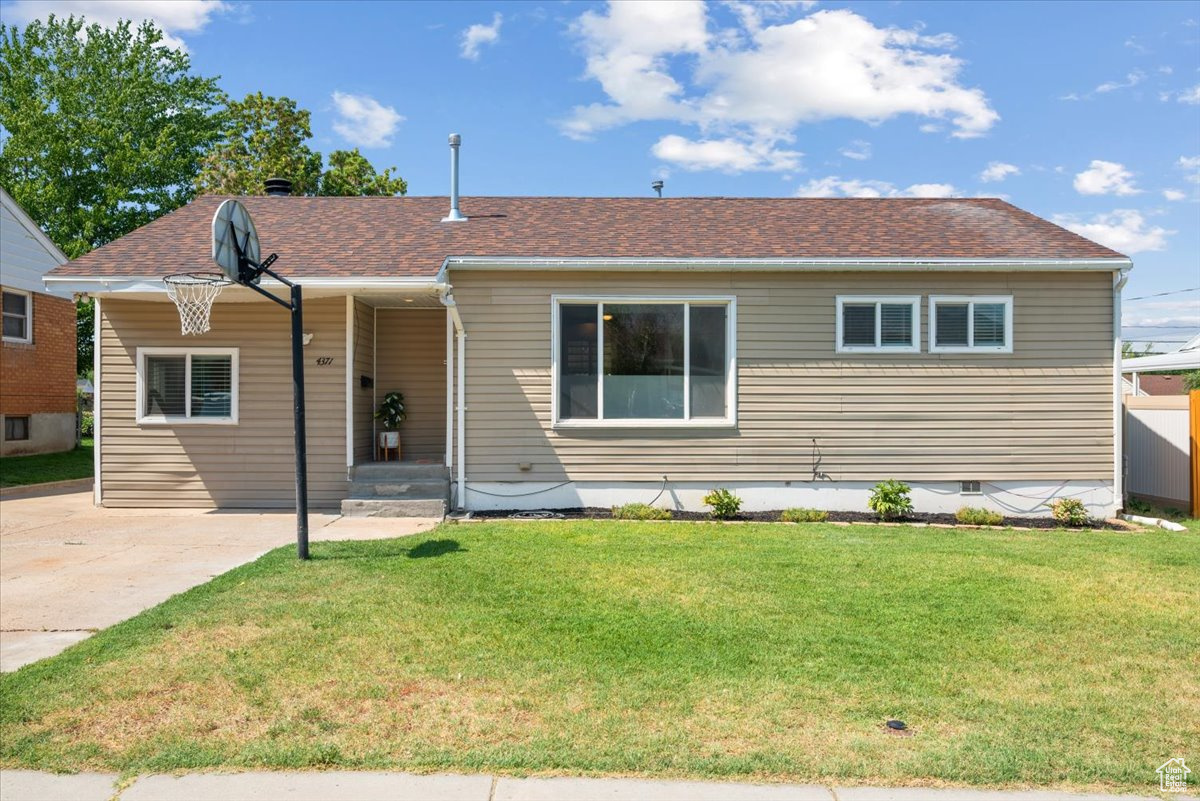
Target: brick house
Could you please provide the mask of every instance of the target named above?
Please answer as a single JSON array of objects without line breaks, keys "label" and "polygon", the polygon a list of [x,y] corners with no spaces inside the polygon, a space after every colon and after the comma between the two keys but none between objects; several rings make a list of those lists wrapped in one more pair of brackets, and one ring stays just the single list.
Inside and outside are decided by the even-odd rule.
[{"label": "brick house", "polygon": [[70,450],[76,442],[76,343],[75,306],[70,296],[59,296],[48,292],[41,278],[47,271],[67,261],[66,256],[57,248],[7,192],[0,187],[0,290],[2,294],[3,328],[0,345],[0,456]]}]

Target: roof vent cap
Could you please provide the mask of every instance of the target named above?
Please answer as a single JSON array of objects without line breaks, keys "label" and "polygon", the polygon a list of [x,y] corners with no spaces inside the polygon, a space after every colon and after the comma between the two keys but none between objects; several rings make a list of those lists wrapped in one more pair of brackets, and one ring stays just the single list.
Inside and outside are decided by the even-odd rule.
[{"label": "roof vent cap", "polygon": [[264,183],[265,191],[268,196],[289,196],[292,192],[292,183],[289,179],[283,178],[267,178]]},{"label": "roof vent cap", "polygon": [[652,188],[657,194],[657,196],[661,198],[664,185],[664,180],[655,180],[650,183]]}]

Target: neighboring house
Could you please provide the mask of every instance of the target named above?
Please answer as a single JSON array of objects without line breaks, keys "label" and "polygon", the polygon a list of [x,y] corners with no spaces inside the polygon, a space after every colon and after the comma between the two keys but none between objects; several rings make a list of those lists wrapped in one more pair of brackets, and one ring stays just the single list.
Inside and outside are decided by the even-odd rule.
[{"label": "neighboring house", "polygon": [[[387,391],[403,391],[410,414],[400,433],[413,475],[453,477],[453,505],[470,509],[557,508],[647,501],[699,510],[704,491],[720,485],[737,490],[749,510],[802,506],[863,510],[870,486],[886,477],[908,481],[918,510],[953,510],[965,503],[1036,515],[1055,494],[1079,497],[1098,515],[1119,507],[1119,398],[1117,300],[1130,259],[997,199],[847,199],[471,197],[461,201],[467,220],[446,222],[446,197],[357,198],[245,197],[266,253],[280,254],[274,269],[303,284],[310,499],[314,506],[335,506],[357,491],[364,474],[401,476],[405,467],[374,465],[374,408]],[[283,507],[293,503],[288,313],[243,288],[227,287],[214,306],[210,333],[185,338],[160,280],[167,273],[210,269],[210,221],[222,198],[206,196],[54,271],[49,284],[97,297],[97,500],[107,506]]]},{"label": "neighboring house", "polygon": [[1188,389],[1184,386],[1183,375],[1134,374],[1137,384],[1137,394],[1148,396],[1170,396],[1187,394]]},{"label": "neighboring house", "polygon": [[4,425],[0,437],[0,456],[60,451],[73,448],[76,441],[76,353],[75,306],[69,293],[61,295],[50,294],[43,282],[44,273],[67,261],[66,256],[53,244],[4,189],[0,188],[0,290],[2,294],[3,330],[0,342],[0,417]]}]

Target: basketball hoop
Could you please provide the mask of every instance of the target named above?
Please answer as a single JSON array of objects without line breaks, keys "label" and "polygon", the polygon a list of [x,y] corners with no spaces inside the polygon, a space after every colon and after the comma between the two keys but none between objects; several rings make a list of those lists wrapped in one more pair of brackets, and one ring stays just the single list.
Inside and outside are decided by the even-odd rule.
[{"label": "basketball hoop", "polygon": [[182,335],[197,335],[210,331],[210,316],[212,305],[223,288],[232,282],[221,272],[193,272],[170,275],[163,278],[168,295],[175,304],[180,314]]}]

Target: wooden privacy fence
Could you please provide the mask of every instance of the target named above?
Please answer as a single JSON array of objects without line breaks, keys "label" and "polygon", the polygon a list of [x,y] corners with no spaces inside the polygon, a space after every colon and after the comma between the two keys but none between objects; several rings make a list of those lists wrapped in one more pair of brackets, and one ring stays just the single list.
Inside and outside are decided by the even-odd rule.
[{"label": "wooden privacy fence", "polygon": [[1198,450],[1196,442],[1197,416],[1200,412],[1200,393],[1194,392],[1189,396],[1125,396],[1125,476],[1127,494],[1155,504],[1195,513]]}]

